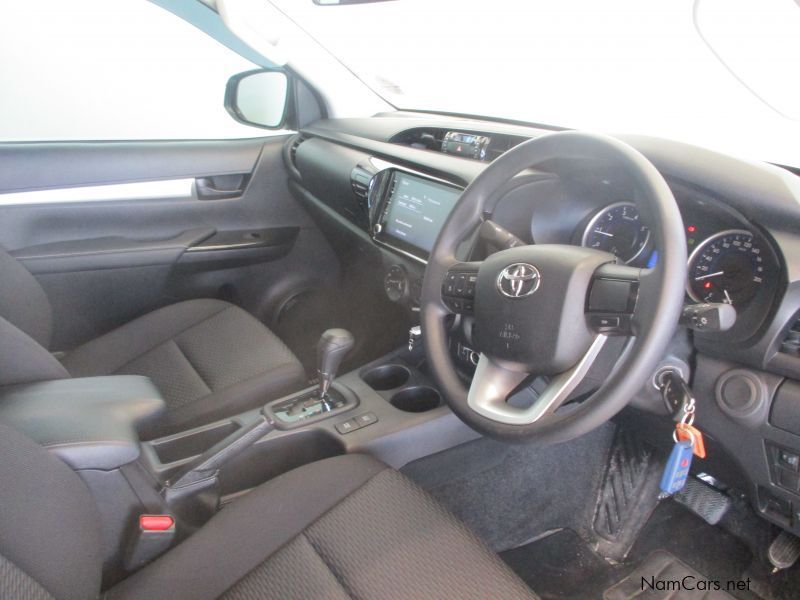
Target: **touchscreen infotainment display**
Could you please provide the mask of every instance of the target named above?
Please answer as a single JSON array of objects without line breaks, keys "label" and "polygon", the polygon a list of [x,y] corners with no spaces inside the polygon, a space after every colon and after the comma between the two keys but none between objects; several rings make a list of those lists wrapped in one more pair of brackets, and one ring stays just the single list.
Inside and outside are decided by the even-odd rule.
[{"label": "touchscreen infotainment display", "polygon": [[460,195],[460,191],[449,186],[397,171],[394,178],[391,194],[388,200],[384,220],[384,227],[387,235],[412,247],[421,250],[426,257],[430,252],[441,228]]}]

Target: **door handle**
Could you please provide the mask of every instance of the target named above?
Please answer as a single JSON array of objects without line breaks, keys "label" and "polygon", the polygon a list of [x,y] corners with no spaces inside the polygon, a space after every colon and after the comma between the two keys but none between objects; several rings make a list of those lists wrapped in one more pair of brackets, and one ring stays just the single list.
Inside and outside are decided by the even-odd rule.
[{"label": "door handle", "polygon": [[223,199],[241,196],[246,188],[249,178],[249,174],[235,174],[231,175],[219,175],[195,178],[195,188],[197,197],[204,200],[209,199]]}]

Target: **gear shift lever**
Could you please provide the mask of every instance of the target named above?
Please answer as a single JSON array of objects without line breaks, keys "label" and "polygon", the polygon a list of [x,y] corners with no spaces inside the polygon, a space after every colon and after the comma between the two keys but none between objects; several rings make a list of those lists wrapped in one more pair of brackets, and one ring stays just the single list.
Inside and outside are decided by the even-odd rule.
[{"label": "gear shift lever", "polygon": [[328,329],[322,335],[317,346],[317,361],[319,380],[319,398],[322,402],[322,409],[325,413],[332,408],[329,402],[328,390],[344,358],[353,347],[355,341],[353,335],[345,329]]}]

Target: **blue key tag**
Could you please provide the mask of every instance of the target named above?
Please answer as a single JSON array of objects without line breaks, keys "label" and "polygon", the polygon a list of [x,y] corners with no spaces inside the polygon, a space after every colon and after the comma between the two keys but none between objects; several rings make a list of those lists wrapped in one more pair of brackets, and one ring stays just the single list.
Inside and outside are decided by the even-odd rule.
[{"label": "blue key tag", "polygon": [[660,488],[665,494],[670,495],[676,493],[684,487],[691,466],[693,455],[693,443],[689,440],[677,442],[674,446],[669,457],[660,482]]}]

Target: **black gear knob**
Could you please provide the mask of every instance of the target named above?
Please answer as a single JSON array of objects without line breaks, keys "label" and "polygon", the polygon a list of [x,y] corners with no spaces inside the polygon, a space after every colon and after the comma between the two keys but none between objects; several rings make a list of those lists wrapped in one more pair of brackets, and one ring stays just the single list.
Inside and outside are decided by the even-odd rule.
[{"label": "black gear knob", "polygon": [[317,346],[317,363],[320,382],[320,396],[323,400],[344,358],[354,346],[355,341],[353,335],[345,329],[335,328],[327,330],[322,334]]}]

